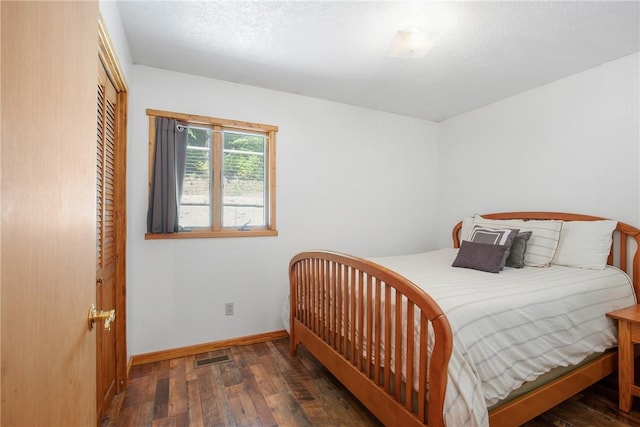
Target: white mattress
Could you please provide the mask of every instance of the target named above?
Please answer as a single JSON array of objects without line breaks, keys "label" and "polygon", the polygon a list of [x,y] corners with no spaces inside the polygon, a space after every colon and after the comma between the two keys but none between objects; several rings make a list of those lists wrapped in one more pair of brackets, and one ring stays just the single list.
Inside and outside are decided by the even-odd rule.
[{"label": "white mattress", "polygon": [[[487,408],[504,398],[513,390],[555,367],[577,364],[589,355],[616,345],[616,324],[605,316],[606,312],[634,304],[636,300],[631,282],[627,275],[614,267],[609,267],[604,270],[589,270],[557,266],[546,268],[526,267],[522,269],[506,268],[498,274],[451,267],[458,249],[449,248],[420,254],[370,259],[403,275],[425,290],[436,300],[447,316],[453,331],[454,341],[445,400],[445,422],[450,426],[488,426]],[[289,327],[289,302],[283,307],[282,318],[285,327]]]}]

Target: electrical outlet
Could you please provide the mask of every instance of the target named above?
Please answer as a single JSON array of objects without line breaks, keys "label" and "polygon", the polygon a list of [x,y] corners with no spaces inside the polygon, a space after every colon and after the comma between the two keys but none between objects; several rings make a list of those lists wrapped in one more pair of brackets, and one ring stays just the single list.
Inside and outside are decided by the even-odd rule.
[{"label": "electrical outlet", "polygon": [[234,313],[234,303],[226,303],[225,306],[225,315],[228,316],[232,316]]}]

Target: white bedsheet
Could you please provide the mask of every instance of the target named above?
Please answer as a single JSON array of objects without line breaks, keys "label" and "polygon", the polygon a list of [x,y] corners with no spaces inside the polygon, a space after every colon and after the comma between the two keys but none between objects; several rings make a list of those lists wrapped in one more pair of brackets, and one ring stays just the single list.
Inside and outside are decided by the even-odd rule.
[{"label": "white bedsheet", "polygon": [[[447,316],[453,331],[453,350],[449,366],[448,381],[445,399],[445,422],[450,426],[488,426],[488,407],[503,399],[513,390],[555,367],[576,364],[592,353],[599,352],[616,345],[617,334],[614,322],[605,316],[606,312],[634,304],[636,300],[631,282],[627,275],[613,267],[602,270],[589,270],[552,265],[548,268],[526,267],[522,269],[506,268],[498,274],[451,267],[458,249],[449,248],[436,251],[411,255],[370,259],[403,275],[425,290],[436,300]],[[289,327],[289,302],[283,307],[282,318],[285,327]]]}]

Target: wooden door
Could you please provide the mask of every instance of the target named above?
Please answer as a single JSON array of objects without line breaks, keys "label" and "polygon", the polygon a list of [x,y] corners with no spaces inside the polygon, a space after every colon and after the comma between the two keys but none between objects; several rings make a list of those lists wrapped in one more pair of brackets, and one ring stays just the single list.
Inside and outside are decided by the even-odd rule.
[{"label": "wooden door", "polygon": [[6,426],[91,426],[96,424],[96,333],[88,330],[87,319],[89,306],[95,299],[95,125],[97,48],[96,25],[98,18],[98,2],[13,2],[1,1],[1,14],[1,243],[1,298],[2,370],[1,425]]},{"label": "wooden door", "polygon": [[[97,311],[108,311],[116,308],[116,225],[115,221],[116,191],[116,152],[118,148],[117,139],[117,91],[108,77],[104,67],[101,62],[98,67],[97,101],[96,200],[96,301]],[[97,325],[97,396],[98,420],[102,419],[116,391],[116,326],[114,322],[107,331],[102,323]]]}]

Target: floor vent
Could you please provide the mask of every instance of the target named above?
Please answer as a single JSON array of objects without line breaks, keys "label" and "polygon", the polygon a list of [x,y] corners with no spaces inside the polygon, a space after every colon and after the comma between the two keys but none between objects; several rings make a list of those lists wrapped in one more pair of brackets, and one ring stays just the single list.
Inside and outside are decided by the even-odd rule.
[{"label": "floor vent", "polygon": [[223,363],[230,362],[230,359],[228,355],[220,355],[222,356],[217,356],[199,360],[195,360],[195,368],[217,364]]}]

